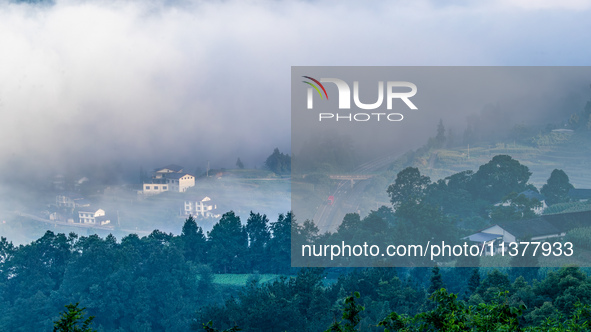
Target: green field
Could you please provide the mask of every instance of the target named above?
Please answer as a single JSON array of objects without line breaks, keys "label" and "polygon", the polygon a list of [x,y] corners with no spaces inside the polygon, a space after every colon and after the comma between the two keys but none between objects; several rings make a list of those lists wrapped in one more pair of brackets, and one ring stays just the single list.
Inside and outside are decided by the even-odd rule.
[{"label": "green field", "polygon": [[249,281],[256,280],[260,283],[264,283],[271,282],[279,278],[281,275],[273,274],[215,274],[213,280],[215,284],[226,286],[245,286]]}]

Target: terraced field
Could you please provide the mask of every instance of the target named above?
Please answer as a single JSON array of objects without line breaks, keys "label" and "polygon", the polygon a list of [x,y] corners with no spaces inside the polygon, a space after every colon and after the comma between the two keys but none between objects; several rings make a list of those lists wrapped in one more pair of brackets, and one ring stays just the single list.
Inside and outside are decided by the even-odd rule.
[{"label": "terraced field", "polygon": [[533,138],[531,144],[521,144],[513,142],[504,142],[486,145],[467,146],[448,150],[436,150],[429,152],[428,159],[435,159],[430,165],[417,165],[423,174],[429,175],[433,181],[464,170],[478,170],[479,166],[489,161],[493,156],[501,154],[508,154],[530,168],[532,175],[529,181],[539,188],[545,184],[553,169],[563,169],[569,177],[572,184],[577,188],[591,188],[591,132],[576,132],[570,134],[554,133],[538,138]]}]

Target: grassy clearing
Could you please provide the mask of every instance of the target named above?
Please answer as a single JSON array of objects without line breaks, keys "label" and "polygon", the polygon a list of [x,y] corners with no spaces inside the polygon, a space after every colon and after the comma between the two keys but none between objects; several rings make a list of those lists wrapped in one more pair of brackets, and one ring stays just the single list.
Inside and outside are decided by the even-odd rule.
[{"label": "grassy clearing", "polygon": [[280,277],[280,275],[274,274],[215,274],[213,280],[215,284],[227,286],[244,286],[251,280],[257,280],[261,283],[265,283],[274,281]]},{"label": "grassy clearing", "polygon": [[245,179],[264,178],[269,179],[276,178],[280,178],[274,173],[268,170],[256,169],[230,169],[222,171],[222,176],[227,176],[241,178]]}]

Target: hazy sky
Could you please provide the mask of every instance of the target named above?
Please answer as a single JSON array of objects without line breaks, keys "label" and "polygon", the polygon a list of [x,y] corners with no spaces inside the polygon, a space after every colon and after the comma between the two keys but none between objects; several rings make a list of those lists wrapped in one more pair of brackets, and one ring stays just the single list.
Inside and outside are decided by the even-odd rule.
[{"label": "hazy sky", "polygon": [[78,165],[119,163],[134,171],[141,165],[148,169],[172,162],[205,167],[207,160],[218,166],[231,167],[239,156],[248,168],[260,164],[275,147],[290,153],[290,65],[589,65],[591,45],[589,41],[591,2],[570,0],[556,1],[373,1],[368,3],[360,1],[58,1],[53,4],[33,5],[0,2],[0,154],[1,166],[11,171],[42,168],[51,170]]}]

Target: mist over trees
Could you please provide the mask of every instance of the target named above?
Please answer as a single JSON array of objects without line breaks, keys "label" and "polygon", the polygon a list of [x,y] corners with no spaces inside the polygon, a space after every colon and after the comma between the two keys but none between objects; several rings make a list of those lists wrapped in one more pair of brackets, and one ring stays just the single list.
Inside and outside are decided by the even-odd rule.
[{"label": "mist over trees", "polygon": [[244,169],[244,167],[245,167],[243,163],[240,159],[239,157],[236,162],[236,166],[240,169]]},{"label": "mist over trees", "polygon": [[291,158],[289,155],[281,153],[278,148],[275,148],[273,152],[265,161],[265,167],[271,171],[279,175],[289,174],[291,171]]}]

